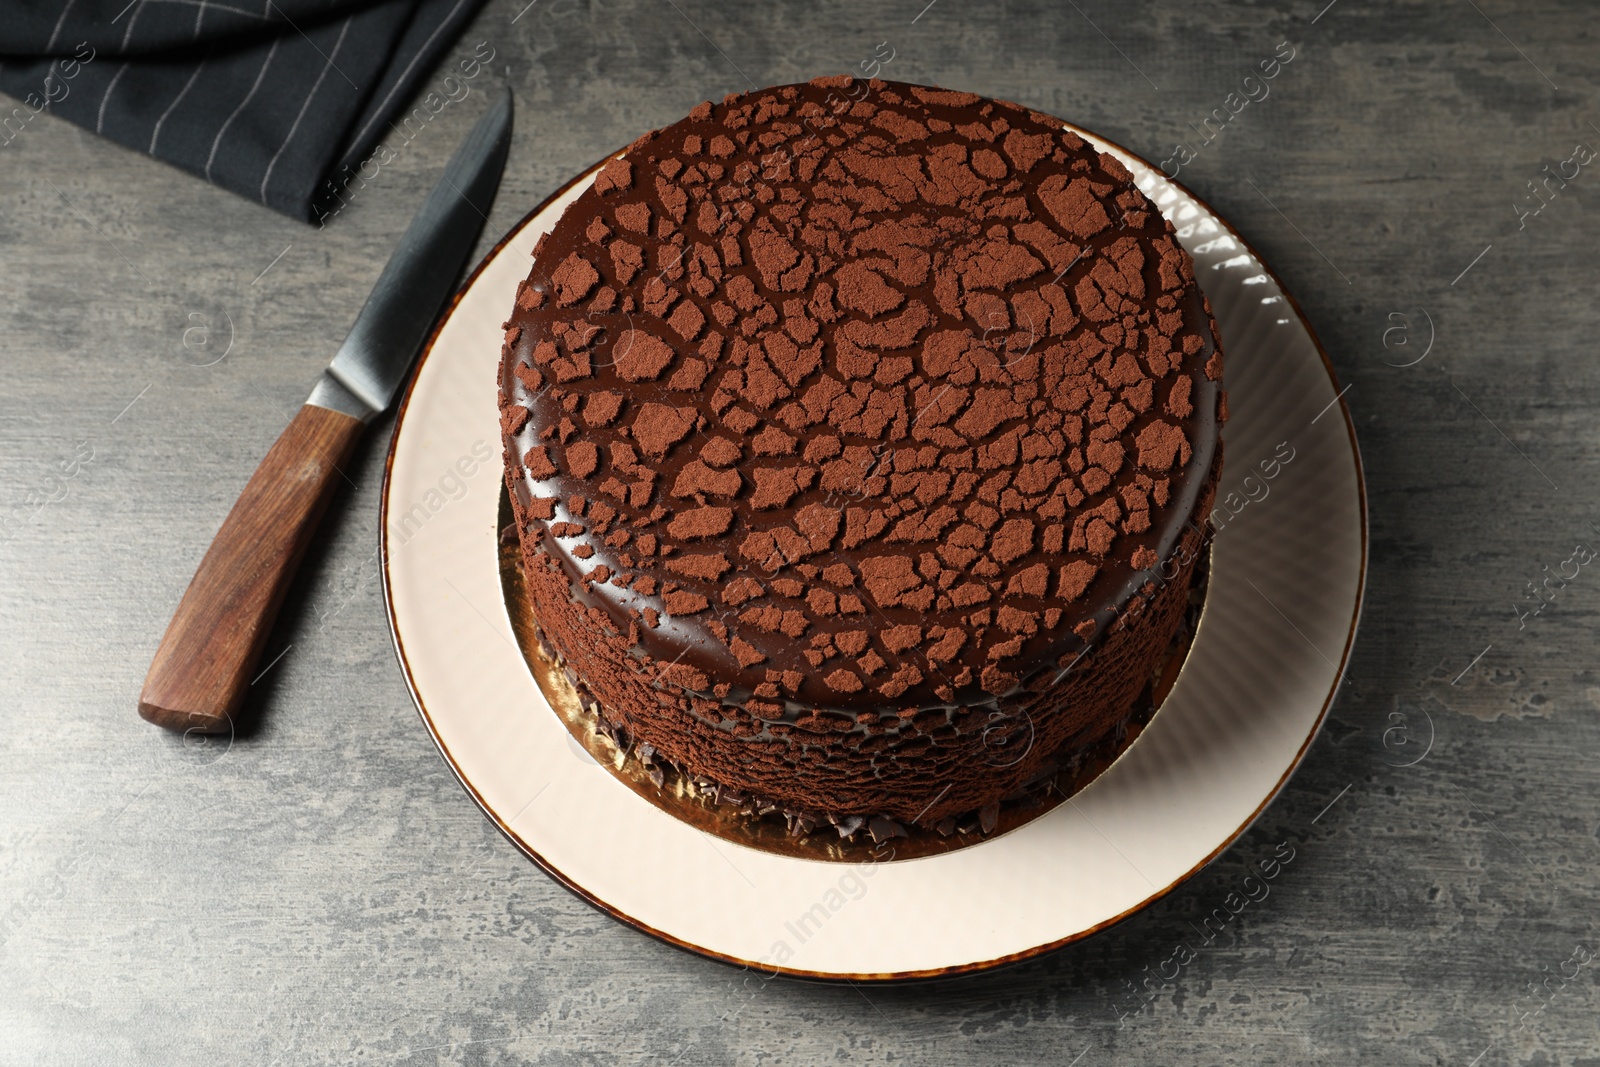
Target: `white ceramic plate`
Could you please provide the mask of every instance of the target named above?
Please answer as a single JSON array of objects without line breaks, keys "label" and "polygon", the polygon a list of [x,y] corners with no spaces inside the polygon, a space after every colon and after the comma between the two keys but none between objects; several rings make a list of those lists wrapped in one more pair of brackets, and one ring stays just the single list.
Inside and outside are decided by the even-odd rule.
[{"label": "white ceramic plate", "polygon": [[849,866],[753,851],[682,824],[636,794],[581,752],[540,692],[516,644],[501,596],[496,521],[501,475],[496,376],[502,330],[536,241],[593,178],[593,168],[534,211],[480,265],[430,343],[398,416],[383,493],[381,537],[386,599],[400,663],[427,727],[464,786],[506,836],[561,883],[618,919],[681,947],[735,964],[825,979],[896,979],[966,972],[1043,953],[1098,931],[1170,892],[1236,840],[1283,785],[1309,746],[1337,689],[1354,638],[1366,571],[1366,505],[1353,430],[1326,358],[1297,307],[1240,237],[1202,203],[1129,152],[1078,131],[1131,169],[1189,249],[1221,330],[1230,412],[1219,500],[1226,506],[1215,542],[1209,598],[1186,667],[1158,717],[1115,766],[1066,804],[1004,836],[941,856]]}]

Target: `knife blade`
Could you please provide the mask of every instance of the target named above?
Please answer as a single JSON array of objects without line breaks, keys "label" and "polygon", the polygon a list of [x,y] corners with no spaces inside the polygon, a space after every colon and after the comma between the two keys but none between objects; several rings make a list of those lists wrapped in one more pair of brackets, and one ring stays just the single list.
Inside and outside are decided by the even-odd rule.
[{"label": "knife blade", "polygon": [[492,204],[508,149],[513,100],[508,88],[462,142],[436,185],[399,242],[348,335],[313,392],[311,403],[319,403],[318,390],[328,402],[348,403],[351,397],[370,415],[352,414],[369,419],[389,406],[402,383],[443,302],[450,294]]},{"label": "knife blade", "polygon": [[219,530],[179,604],[155,654],[139,699],[139,715],[157,725],[184,732],[229,733],[282,601],[364,427],[390,405],[406,378],[439,312],[454,289],[493,203],[509,150],[514,104],[507,88],[468,134],[398,243],[341,347],[315,384],[310,397],[261,462]]}]

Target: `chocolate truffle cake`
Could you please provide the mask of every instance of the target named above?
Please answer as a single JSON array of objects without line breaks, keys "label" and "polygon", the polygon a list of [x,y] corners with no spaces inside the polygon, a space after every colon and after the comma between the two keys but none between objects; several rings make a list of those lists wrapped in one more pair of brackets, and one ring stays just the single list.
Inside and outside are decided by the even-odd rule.
[{"label": "chocolate truffle cake", "polygon": [[852,828],[875,816],[945,830],[981,811],[986,830],[999,804],[1120,729],[1185,612],[1221,459],[1221,351],[1189,257],[1125,168],[1044,115],[967,93],[838,77],[728,97],[641,139],[606,164],[540,243],[507,327],[499,385],[508,477],[533,616],[586,703],[647,756],[807,828],[823,817]]}]

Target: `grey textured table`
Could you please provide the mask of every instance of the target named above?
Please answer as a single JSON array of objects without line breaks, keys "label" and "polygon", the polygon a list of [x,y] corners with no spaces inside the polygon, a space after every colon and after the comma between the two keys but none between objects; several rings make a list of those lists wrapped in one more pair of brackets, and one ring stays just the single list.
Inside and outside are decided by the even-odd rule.
[{"label": "grey textured table", "polygon": [[[1006,96],[1077,121],[1159,162],[1189,144],[1180,177],[1246,234],[1300,300],[1346,384],[1366,462],[1373,543],[1364,623],[1344,690],[1299,774],[1234,848],[1177,892],[1109,932],[1036,962],[977,978],[891,989],[761,981],[667,947],[615,923],[562,890],[501,838],[449,774],[414,712],[392,654],[375,567],[376,513],[388,424],[371,435],[267,651],[278,658],[249,698],[256,728],[226,744],[188,745],[137,720],[134,700],[159,634],[221,517],[342,337],[404,223],[487,98],[482,91],[446,108],[321,232],[293,222],[43,115],[0,150],[0,868],[0,1062],[7,1064],[776,1063],[1581,1064],[1598,1064],[1596,933],[1600,570],[1575,564],[1574,545],[1600,545],[1600,389],[1596,167],[1532,188],[1600,138],[1595,13],[1581,1],[1445,0],[1163,4],[1136,2],[730,5],[516,0],[491,3],[455,48],[458,59],[486,41],[497,57],[474,87],[515,86],[520,120],[505,181],[481,248],[580,167],[709,96],[847,70],[893,52],[882,75]],[[1295,859],[1209,942],[1195,927],[1285,841]],[[1195,128],[1287,40],[1294,58],[1206,144]],[[1162,966],[1185,940],[1196,956],[1169,981]]]}]

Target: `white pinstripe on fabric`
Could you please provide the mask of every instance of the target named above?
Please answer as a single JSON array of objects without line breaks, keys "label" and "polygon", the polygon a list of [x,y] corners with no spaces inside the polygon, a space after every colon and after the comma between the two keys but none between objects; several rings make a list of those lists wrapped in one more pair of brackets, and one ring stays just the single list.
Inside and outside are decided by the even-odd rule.
[{"label": "white pinstripe on fabric", "polygon": [[146,0],[139,0],[137,7],[127,25],[121,45],[122,52],[126,52],[136,23],[145,6]]},{"label": "white pinstripe on fabric", "polygon": [[200,9],[197,15],[197,25],[206,10],[216,10],[244,16],[263,21],[269,21],[269,17],[243,8],[216,2],[216,0],[146,0],[151,3],[178,4],[187,4]]},{"label": "white pinstripe on fabric", "polygon": [[385,114],[390,101],[398,90],[422,55],[426,53],[434,40],[452,20],[466,0],[458,0],[454,6],[414,55],[384,98],[375,109],[373,116],[349,143],[353,145],[362,143],[366,134],[381,116]]},{"label": "white pinstripe on fabric", "polygon": [[68,15],[76,0],[67,0],[62,9],[45,49],[47,53],[52,50],[61,31]]},{"label": "white pinstripe on fabric", "polygon": [[325,57],[325,62],[300,108],[293,123],[267,166],[259,188],[260,203],[266,204],[266,189],[279,158],[294,136],[303,118],[333,62],[333,57],[338,54],[351,23],[346,19],[330,56]]},{"label": "white pinstripe on fabric", "polygon": [[218,131],[211,146],[203,173],[207,180],[211,180],[211,171],[218,148],[223,137],[234,120],[245,108],[256,93],[278,47],[281,38],[275,38],[249,91],[246,96],[224,122]]},{"label": "white pinstripe on fabric", "polygon": [[[331,58],[318,47],[315,41],[301,30],[280,7],[279,12],[287,23],[315,50],[331,65]],[[334,64],[333,69],[337,72],[355,89],[359,92],[361,88]],[[267,8],[270,12],[274,5],[272,0],[268,0]]]},{"label": "white pinstripe on fabric", "polygon": [[120,67],[107,86],[98,109],[95,131],[97,135],[103,133],[103,126],[105,118],[106,106],[111,94],[118,82],[129,67],[129,63],[125,62]]},{"label": "white pinstripe on fabric", "polygon": [[263,15],[250,10],[212,0],[135,0],[141,3],[154,3],[174,5],[186,4],[198,8],[197,17],[197,25],[206,10],[215,10],[243,16],[262,21],[270,21],[270,15]]},{"label": "white pinstripe on fabric", "polygon": [[43,110],[49,112],[52,102],[49,95],[51,84],[51,79],[55,77],[57,66],[61,60],[53,58],[43,81],[44,93],[44,105]]},{"label": "white pinstripe on fabric", "polygon": [[[98,108],[95,131],[97,135],[102,134],[107,104],[116,86],[128,68],[129,63],[124,62],[108,84]],[[122,43],[122,49],[126,49],[139,15],[143,9],[145,0],[136,0],[137,8],[127,26]]]},{"label": "white pinstripe on fabric", "polygon": [[193,86],[205,64],[206,59],[202,59],[178,94],[160,116],[154,126],[150,143],[147,152],[153,156],[156,150],[157,142],[163,125],[168,117],[184,98]]}]

